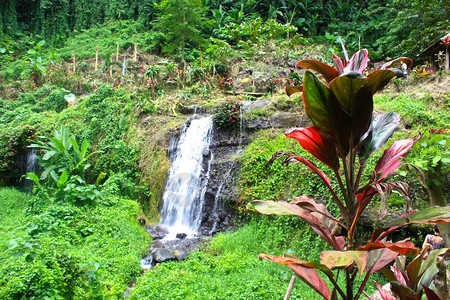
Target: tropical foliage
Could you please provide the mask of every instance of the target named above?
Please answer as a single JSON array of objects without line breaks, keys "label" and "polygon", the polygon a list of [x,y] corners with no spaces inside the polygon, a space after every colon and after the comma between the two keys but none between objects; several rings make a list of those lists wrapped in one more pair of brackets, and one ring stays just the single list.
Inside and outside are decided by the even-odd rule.
[{"label": "tropical foliage", "polygon": [[[283,151],[277,152],[272,156],[272,160],[285,156],[284,164],[301,163],[320,177],[332,195],[332,200],[339,209],[339,216],[332,216],[325,205],[318,203],[310,196],[300,196],[289,202],[281,202],[254,200],[247,207],[265,214],[292,215],[297,216],[308,223],[317,234],[336,250],[322,252],[320,263],[302,261],[290,255],[282,257],[260,253],[260,258],[287,265],[303,280],[326,299],[334,299],[338,293],[344,299],[358,299],[361,295],[370,275],[379,270],[395,259],[398,254],[415,255],[420,252],[410,241],[388,242],[385,238],[388,233],[399,227],[414,223],[441,223],[450,222],[450,216],[447,209],[430,208],[411,214],[407,183],[399,181],[385,181],[400,165],[401,160],[422,136],[396,141],[386,150],[378,161],[367,184],[361,183],[361,177],[370,155],[383,146],[393,134],[399,123],[399,115],[389,112],[373,119],[373,94],[384,87],[392,78],[404,75],[401,71],[392,67],[395,63],[402,62],[411,66],[413,61],[407,58],[400,58],[385,64],[382,68],[367,75],[362,75],[368,64],[368,50],[359,50],[349,61],[344,47],[344,61],[333,54],[336,69],[315,60],[301,60],[297,66],[308,68],[320,73],[326,82],[324,85],[309,69],[305,73],[303,86],[286,87],[287,95],[302,91],[305,111],[315,126],[307,128],[294,128],[286,133],[286,137],[296,139],[305,150],[332,170],[338,185],[338,189],[333,188],[331,181],[313,162],[301,156]],[[406,209],[404,217],[395,223],[376,231],[367,245],[357,245],[354,240],[359,220],[373,198],[379,194],[381,202],[381,218],[386,214],[386,200],[394,189],[405,197]],[[346,284],[345,290],[337,283],[333,269],[341,269],[345,272]],[[366,274],[355,294],[354,280],[357,273],[361,276],[365,270]],[[315,270],[323,272],[332,284],[332,289],[328,288],[326,283]]]}]

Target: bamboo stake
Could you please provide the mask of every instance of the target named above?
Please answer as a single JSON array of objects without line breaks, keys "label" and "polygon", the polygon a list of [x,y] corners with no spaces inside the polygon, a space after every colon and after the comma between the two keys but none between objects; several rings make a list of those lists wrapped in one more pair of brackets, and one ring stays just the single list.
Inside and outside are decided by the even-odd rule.
[{"label": "bamboo stake", "polygon": [[75,51],[72,51],[73,59],[73,73],[75,73],[76,69],[76,62]]},{"label": "bamboo stake", "polygon": [[98,51],[99,47],[97,45],[96,50],[96,56],[95,67],[95,71],[99,70],[98,69]]},{"label": "bamboo stake", "polygon": [[200,56],[201,70],[203,68],[202,63],[202,52],[201,47],[199,44]]},{"label": "bamboo stake", "polygon": [[295,283],[296,277],[294,274],[291,278],[287,291],[285,295],[284,300],[289,300],[294,284]]},{"label": "bamboo stake", "polygon": [[137,47],[138,43],[135,43],[134,46],[134,58],[133,59],[135,63],[137,60]]},{"label": "bamboo stake", "polygon": [[119,45],[117,42],[116,55],[116,61],[119,61]]}]

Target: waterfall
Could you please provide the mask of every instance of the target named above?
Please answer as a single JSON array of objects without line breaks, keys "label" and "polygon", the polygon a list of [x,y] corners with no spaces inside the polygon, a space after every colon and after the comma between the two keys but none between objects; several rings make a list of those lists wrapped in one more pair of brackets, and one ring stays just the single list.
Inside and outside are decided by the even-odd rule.
[{"label": "waterfall", "polygon": [[221,202],[219,200],[221,196],[222,189],[226,182],[232,170],[233,169],[228,169],[227,173],[223,177],[223,179],[220,184],[217,190],[216,194],[214,198],[213,213],[214,211],[214,220],[213,225],[209,233],[211,234],[215,232],[216,231],[219,219],[217,212],[218,209],[221,204]]},{"label": "waterfall", "polygon": [[35,148],[28,148],[19,154],[16,162],[16,166],[18,173],[13,180],[12,184],[21,188],[27,191],[31,191],[32,187],[34,184],[34,182],[21,176],[27,173],[36,173],[38,169],[38,162],[37,158],[35,154]]},{"label": "waterfall", "polygon": [[203,118],[192,120],[189,126],[182,131],[180,139],[178,143],[177,152],[174,160],[169,171],[168,179],[163,197],[163,207],[161,211],[161,219],[160,224],[168,227],[171,235],[178,233],[194,234],[198,232],[201,220],[202,203],[206,188],[209,175],[209,171],[212,157],[207,162],[203,160],[209,151],[212,133],[212,117],[203,117]]}]

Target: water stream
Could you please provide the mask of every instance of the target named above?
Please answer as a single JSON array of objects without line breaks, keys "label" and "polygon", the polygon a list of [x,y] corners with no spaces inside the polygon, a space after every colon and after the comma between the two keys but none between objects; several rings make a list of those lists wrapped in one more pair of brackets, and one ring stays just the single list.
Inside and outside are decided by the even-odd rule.
[{"label": "water stream", "polygon": [[198,232],[201,220],[201,214],[203,203],[203,199],[207,185],[212,157],[207,158],[212,137],[212,127],[213,123],[211,117],[203,117],[201,118],[192,120],[187,128],[182,131],[176,152],[176,155],[169,171],[168,179],[163,197],[163,207],[161,211],[161,217],[160,224],[168,227],[169,231],[167,238],[175,238],[176,233],[184,233],[192,236]]}]

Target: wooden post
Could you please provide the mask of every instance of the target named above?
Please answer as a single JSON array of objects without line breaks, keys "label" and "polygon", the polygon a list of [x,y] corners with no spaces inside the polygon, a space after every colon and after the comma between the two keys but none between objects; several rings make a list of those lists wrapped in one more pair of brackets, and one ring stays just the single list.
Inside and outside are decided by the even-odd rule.
[{"label": "wooden post", "polygon": [[136,62],[137,60],[137,47],[138,43],[135,43],[134,46],[134,54],[133,61]]},{"label": "wooden post", "polygon": [[119,45],[117,42],[116,55],[116,61],[119,61]]},{"label": "wooden post", "polygon": [[201,47],[199,44],[200,56],[201,70],[203,68],[202,65],[202,52]]},{"label": "wooden post", "polygon": [[95,71],[99,70],[98,69],[98,51],[99,47],[97,45],[96,50],[96,56],[95,67]]},{"label": "wooden post", "polygon": [[446,70],[450,70],[450,46],[448,45],[446,45]]},{"label": "wooden post", "polygon": [[296,277],[294,274],[291,278],[287,291],[285,295],[284,300],[289,300],[294,284],[295,283]]},{"label": "wooden post", "polygon": [[73,73],[75,73],[76,69],[76,62],[75,51],[72,51],[73,59]]}]

